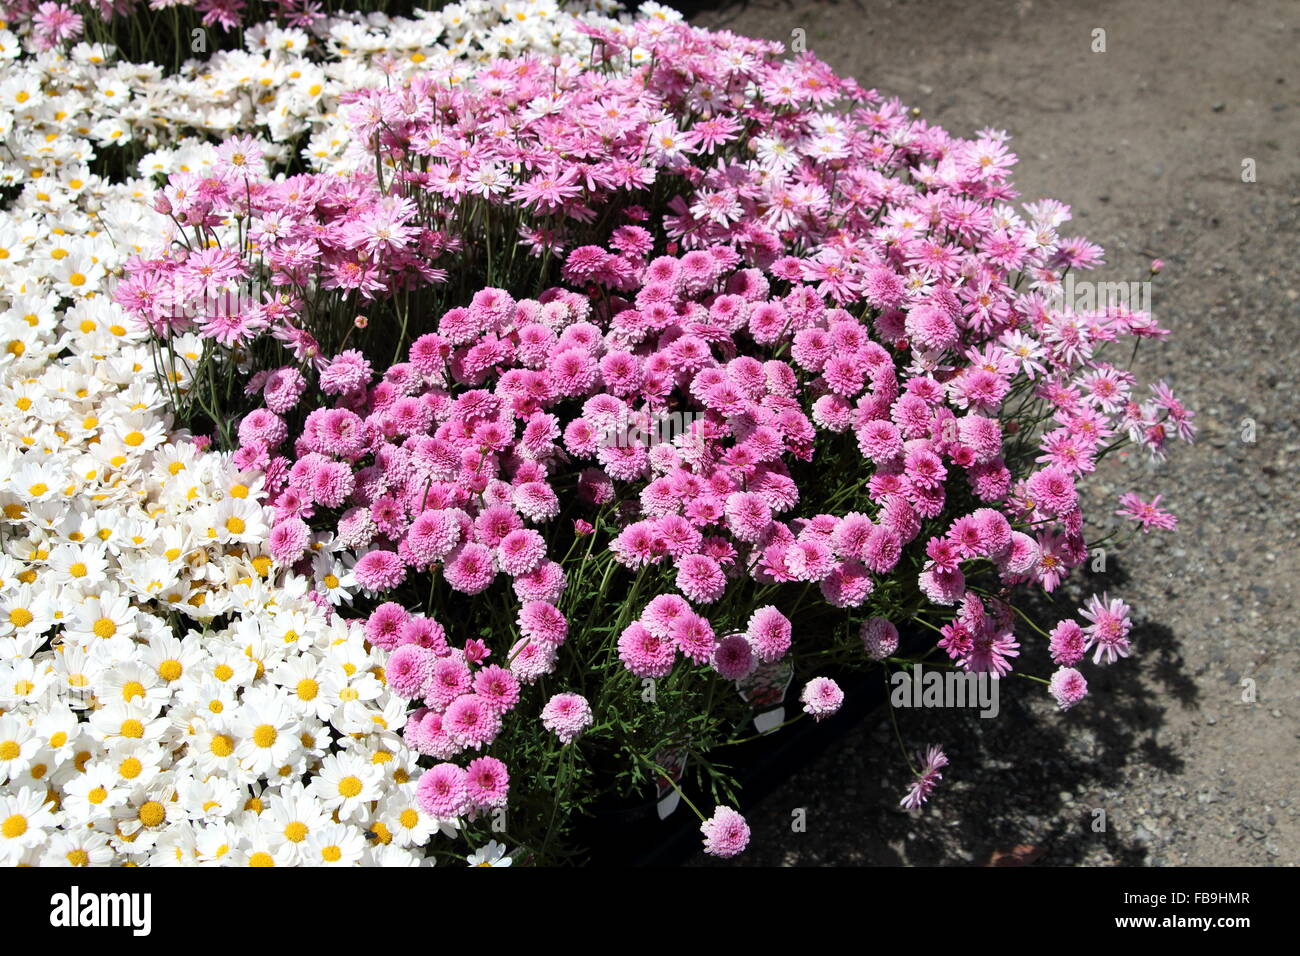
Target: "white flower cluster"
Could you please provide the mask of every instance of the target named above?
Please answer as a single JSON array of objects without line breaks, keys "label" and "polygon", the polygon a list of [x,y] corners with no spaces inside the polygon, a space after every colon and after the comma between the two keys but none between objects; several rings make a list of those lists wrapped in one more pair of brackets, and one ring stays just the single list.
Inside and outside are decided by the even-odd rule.
[{"label": "white flower cluster", "polygon": [[[260,480],[173,426],[169,395],[187,390],[202,344],[185,336],[171,343],[179,362],[161,367],[146,330],[135,328],[109,294],[125,258],[152,248],[172,224],[152,210],[153,186],[144,179],[111,184],[90,171],[97,152],[142,136],[158,148],[140,164],[144,175],[211,163],[213,147],[190,134],[264,128],[275,141],[312,129],[312,157],[324,163],[337,154],[331,109],[342,92],[383,81],[435,57],[491,56],[527,48],[573,49],[580,37],[571,16],[532,0],[498,5],[470,1],[412,21],[331,22],[318,42],[335,59],[323,64],[305,33],[267,28],[249,31],[251,53],[216,56],[203,70],[164,79],[156,67],[112,63],[110,50],[88,44],[23,58],[16,37],[1,29],[0,183],[19,192],[0,217],[0,865],[167,865],[422,864],[422,846],[437,829],[453,835],[455,823],[428,817],[415,802],[416,755],[401,744],[407,703],[387,692],[381,657],[365,643],[362,628],[332,612],[355,588],[348,561],[326,536],[316,540],[311,579],[278,570],[262,549],[268,522]],[[469,857],[475,865],[509,864],[494,844]]]},{"label": "white flower cluster", "polygon": [[[404,847],[422,844],[438,825],[414,805],[413,757],[399,741],[407,704],[387,693],[379,657],[365,645],[362,632],[310,598],[307,578],[276,574],[260,543],[267,529],[260,482],[171,428],[166,387],[160,387],[151,350],[105,293],[126,247],[144,242],[154,213],[126,195],[146,185],[84,187],[55,215],[19,202],[0,218],[1,285],[18,293],[0,301],[0,536],[0,863],[419,863]],[[316,566],[341,589],[347,574],[321,540]],[[182,339],[174,344],[181,357],[198,358],[199,343]],[[180,363],[170,387],[186,388],[191,367]]]},{"label": "white flower cluster", "polygon": [[[336,111],[342,96],[352,91],[398,85],[420,70],[461,62],[469,76],[473,61],[527,53],[574,54],[590,48],[590,39],[575,28],[581,22],[615,25],[603,14],[619,7],[613,0],[569,4],[563,13],[549,0],[517,0],[496,3],[468,0],[434,11],[417,11],[414,19],[354,14],[320,20],[310,32],[262,23],[244,32],[245,50],[217,51],[208,59],[188,61],[177,74],[165,76],[157,65],[114,62],[112,49],[101,44],[79,43],[65,56],[54,50],[19,60],[21,42],[9,31],[0,29],[0,63],[7,63],[0,86],[0,137],[17,132],[54,140],[33,145],[46,157],[57,153],[72,164],[67,176],[86,179],[84,166],[95,147],[140,142],[148,151],[138,163],[141,176],[200,170],[212,161],[208,138],[240,133],[267,139],[267,158],[285,161],[294,147],[314,170],[334,168],[348,143],[345,123]],[[0,185],[22,183],[29,170],[10,156],[0,155]]]}]

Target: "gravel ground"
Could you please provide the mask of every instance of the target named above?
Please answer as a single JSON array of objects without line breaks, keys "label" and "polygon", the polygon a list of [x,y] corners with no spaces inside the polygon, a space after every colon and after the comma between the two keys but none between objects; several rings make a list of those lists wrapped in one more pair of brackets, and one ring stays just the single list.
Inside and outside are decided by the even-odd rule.
[{"label": "gravel ground", "polygon": [[[1080,574],[1060,605],[1106,589],[1136,607],[1135,657],[1107,669],[1088,669],[1093,695],[1066,715],[1025,681],[1006,688],[997,720],[951,711],[898,711],[900,727],[910,746],[939,741],[952,761],[928,809],[912,816],[896,807],[909,777],[883,710],[751,812],[752,848],[737,862],[750,865],[969,865],[1019,847],[1039,865],[1294,865],[1300,857],[1300,795],[1294,786],[1300,743],[1299,655],[1292,615],[1299,569],[1293,464],[1300,449],[1295,400],[1300,354],[1300,280],[1294,267],[1300,199],[1300,82],[1295,51],[1300,35],[1300,7],[1291,0],[1078,2],[1059,0],[822,3],[763,1],[696,7],[693,23],[789,42],[795,28],[806,30],[808,48],[842,72],[920,109],[930,119],[964,136],[986,126],[1006,128],[1021,159],[1016,179],[1025,200],[1051,195],[1075,208],[1074,228],[1106,247],[1109,265],[1096,279],[1142,280],[1153,256],[1169,263],[1152,291],[1152,312],[1175,336],[1137,356],[1142,380],[1165,377],[1198,416],[1200,440],[1158,467],[1136,457],[1107,459],[1090,488],[1093,538],[1105,532],[1116,495],[1133,487],[1163,494],[1182,522],[1174,535],[1141,537],[1109,552],[1106,573]],[[806,809],[806,832],[791,829],[794,809]],[[1097,27],[1106,30],[1106,52],[1090,50]],[[1245,158],[1254,159],[1256,182],[1241,181]],[[1105,831],[1093,830],[1098,810],[1105,810]]]}]

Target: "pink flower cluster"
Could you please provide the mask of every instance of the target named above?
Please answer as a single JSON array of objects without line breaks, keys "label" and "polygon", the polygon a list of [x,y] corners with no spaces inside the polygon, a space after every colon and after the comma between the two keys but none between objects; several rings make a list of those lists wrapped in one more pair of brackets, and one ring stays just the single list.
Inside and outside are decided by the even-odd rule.
[{"label": "pink flower cluster", "polygon": [[[117,17],[137,16],[144,17],[152,16],[164,7],[192,7],[206,26],[217,26],[229,31],[252,25],[245,0],[152,0],[147,5],[141,0],[93,0],[85,6],[105,24]],[[7,0],[0,8],[4,21],[30,26],[39,49],[49,49],[80,38],[83,25],[83,17],[73,12],[72,5],[41,0]],[[270,0],[263,12],[269,12],[276,21],[286,26],[305,28],[327,17],[320,4],[311,0]]]},{"label": "pink flower cluster", "polygon": [[[488,63],[464,84],[432,69],[399,88],[362,92],[348,107],[358,146],[397,160],[392,170],[272,181],[251,173],[253,143],[231,140],[208,177],[174,176],[159,205],[201,241],[225,218],[249,223],[245,248],[198,243],[130,264],[116,299],[161,333],[194,325],[221,346],[245,345],[266,330],[289,346],[296,362],[253,375],[247,389],[264,404],[239,421],[238,466],[262,471],[275,518],[266,547],[277,565],[311,573],[313,534],[328,533],[355,557],[352,575],[371,600],[366,638],[388,652],[387,681],[416,708],[404,728],[408,745],[438,762],[419,780],[420,803],[434,816],[453,817],[503,805],[510,780],[505,762],[488,755],[527,686],[555,671],[574,624],[562,610],[571,572],[557,548],[608,530],[604,570],[653,589],[636,619],[621,618],[610,659],[638,678],[663,678],[683,668],[737,682],[811,643],[790,594],[848,613],[872,662],[894,656],[900,635],[879,604],[940,616],[938,645],[960,669],[1005,677],[1022,651],[1009,595],[1020,584],[1051,590],[1088,555],[1078,488],[1110,449],[1129,442],[1162,457],[1171,438],[1193,439],[1192,415],[1162,382],[1142,401],[1133,376],[1103,358],[1109,343],[1165,336],[1149,315],[1118,307],[1077,313],[1056,300],[1064,274],[1102,261],[1096,245],[1058,233],[1070,210],[1049,200],[1014,209],[1006,136],[991,130],[961,141],[806,57],[780,62],[768,43],[644,20],[620,34],[598,34],[600,50],[654,49],[646,66],[521,59]],[[564,287],[481,288],[432,315],[396,362],[357,348],[322,351],[324,314],[347,302],[446,282],[448,266],[494,217],[511,216],[523,246],[556,265]],[[1094,647],[1094,664],[1129,656],[1128,606],[1105,597],[1051,632],[1052,695],[1067,709],[1088,691],[1075,665]],[[461,602],[507,596],[512,632],[463,641],[393,598],[433,575]],[[565,744],[599,735],[587,696],[559,693],[541,708],[540,724]],[[734,856],[749,840],[743,817],[722,807],[703,827],[709,852]],[[813,678],[800,699],[815,720],[836,712],[844,697],[834,680]],[[1173,528],[1173,516],[1131,493],[1120,513],[1147,527]],[[933,747],[904,806],[924,803],[948,759]],[[230,310],[203,304],[258,281],[278,290]],[[652,209],[631,202],[652,186],[674,197]],[[810,463],[838,481],[802,480]]]}]

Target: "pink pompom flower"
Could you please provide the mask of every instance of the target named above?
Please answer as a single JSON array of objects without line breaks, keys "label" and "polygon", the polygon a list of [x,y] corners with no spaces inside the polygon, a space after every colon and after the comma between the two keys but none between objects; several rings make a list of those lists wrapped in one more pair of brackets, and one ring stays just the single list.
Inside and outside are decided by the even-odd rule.
[{"label": "pink pompom flower", "polygon": [[569,744],[574,740],[593,723],[593,715],[589,703],[583,696],[572,693],[561,693],[553,696],[543,708],[541,716],[543,725],[557,736],[563,744]]},{"label": "pink pompom flower", "polygon": [[791,622],[774,606],[765,606],[754,611],[749,620],[746,634],[759,660],[765,662],[779,660],[790,649],[792,633]]},{"label": "pink pompom flower", "polygon": [[427,649],[414,644],[406,644],[398,647],[391,655],[385,667],[385,676],[389,687],[398,696],[410,700],[422,697],[429,682],[432,677],[435,655]]},{"label": "pink pompom flower", "polygon": [[478,749],[493,742],[502,727],[499,711],[490,702],[471,693],[459,696],[449,704],[442,718],[442,728],[455,743],[465,748]]},{"label": "pink pompom flower", "polygon": [[507,765],[498,759],[490,756],[481,756],[470,762],[466,769],[466,782],[467,794],[471,802],[480,807],[487,808],[498,808],[506,805],[510,782]]},{"label": "pink pompom flower", "polygon": [[416,788],[416,799],[422,809],[431,816],[442,818],[454,818],[460,816],[468,809],[469,799],[466,771],[452,763],[440,763],[427,770],[421,775]]},{"label": "pink pompom flower", "polygon": [[1052,676],[1049,682],[1049,692],[1057,702],[1061,710],[1068,710],[1086,696],[1088,691],[1087,681],[1079,671],[1071,667],[1060,667]]},{"label": "pink pompom flower", "polygon": [[700,828],[704,838],[703,845],[705,853],[722,858],[732,858],[744,851],[748,845],[750,838],[750,829],[743,815],[730,807],[718,806],[711,817],[703,821]]},{"label": "pink pompom flower", "polygon": [[833,679],[824,677],[815,677],[806,684],[799,698],[804,705],[803,710],[818,721],[837,712],[843,703],[844,697],[843,691]]},{"label": "pink pompom flower", "polygon": [[277,523],[271,530],[267,544],[268,553],[278,565],[287,566],[294,564],[305,552],[310,542],[310,529],[304,521],[295,517],[291,517]]},{"label": "pink pompom flower", "polygon": [[406,576],[406,567],[396,553],[384,550],[373,550],[362,556],[353,568],[356,580],[364,590],[376,593],[389,590],[401,584]]},{"label": "pink pompom flower", "polygon": [[873,617],[866,620],[861,627],[860,636],[867,655],[871,660],[882,660],[894,654],[898,647],[899,637],[897,629],[893,623],[883,617]]},{"label": "pink pompom flower", "polygon": [[653,632],[637,620],[624,629],[618,641],[619,656],[625,667],[635,676],[656,678],[667,676],[672,670],[676,656],[676,645],[668,636]]},{"label": "pink pompom flower", "polygon": [[724,679],[736,681],[743,679],[753,672],[756,666],[755,656],[748,640],[741,634],[731,634],[721,640],[715,649],[713,657],[713,667]]},{"label": "pink pompom flower", "polygon": [[524,604],[519,613],[518,618],[520,633],[531,641],[537,641],[557,646],[564,642],[568,631],[568,622],[563,614],[552,604],[541,601],[532,601]]}]

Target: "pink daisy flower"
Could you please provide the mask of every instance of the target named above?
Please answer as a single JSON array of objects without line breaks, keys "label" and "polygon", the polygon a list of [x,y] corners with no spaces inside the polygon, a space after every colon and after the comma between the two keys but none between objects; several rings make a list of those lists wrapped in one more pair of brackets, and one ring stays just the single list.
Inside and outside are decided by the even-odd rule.
[{"label": "pink daisy flower", "polygon": [[759,495],[749,492],[735,492],[726,499],[726,518],[728,528],[739,541],[756,542],[772,521],[772,510],[766,500]]},{"label": "pink daisy flower", "polygon": [[676,647],[688,658],[698,664],[706,663],[712,659],[715,649],[716,641],[714,632],[708,620],[698,614],[690,613],[677,618],[673,625],[671,636]]},{"label": "pink daisy flower", "polygon": [[1128,492],[1120,498],[1121,508],[1114,513],[1140,525],[1144,533],[1149,533],[1151,528],[1171,531],[1175,530],[1178,518],[1169,511],[1158,508],[1162,495],[1157,495],[1149,502],[1145,502],[1134,492]]},{"label": "pink daisy flower", "polygon": [[692,610],[690,604],[678,594],[663,594],[651,599],[647,604],[640,617],[640,622],[650,632],[659,638],[666,638],[671,634],[673,627],[678,620],[691,614]]},{"label": "pink daisy flower", "polygon": [[549,559],[544,559],[533,571],[514,577],[513,588],[518,598],[522,601],[540,600],[555,604],[564,592],[566,585],[566,581],[563,569],[558,563]]},{"label": "pink daisy flower", "polygon": [[327,394],[340,394],[356,390],[367,385],[372,375],[371,366],[362,353],[356,350],[347,350],[336,356],[320,373],[319,382],[320,389]]},{"label": "pink daisy flower", "polygon": [[287,425],[280,417],[268,409],[255,409],[242,419],[238,428],[238,436],[241,444],[261,444],[270,449],[274,449],[284,441],[288,433]]},{"label": "pink daisy flower", "polygon": [[1027,483],[1027,492],[1035,507],[1047,514],[1062,515],[1072,510],[1077,502],[1077,494],[1073,480],[1065,470],[1053,465],[1047,467],[1031,476]]},{"label": "pink daisy flower", "polygon": [[1107,594],[1100,597],[1093,595],[1085,604],[1080,614],[1091,623],[1083,629],[1087,639],[1085,651],[1096,647],[1093,663],[1114,663],[1117,659],[1130,656],[1130,643],[1128,636],[1132,625],[1129,617],[1130,607],[1120,599],[1109,599]]},{"label": "pink daisy flower", "polygon": [[831,573],[821,580],[820,589],[827,602],[836,607],[844,608],[860,606],[874,590],[874,583],[865,566],[858,561],[846,561],[838,564]]},{"label": "pink daisy flower", "polygon": [[306,389],[307,383],[303,375],[293,366],[285,366],[269,373],[263,384],[263,400],[270,411],[282,414],[292,409]]},{"label": "pink daisy flower", "polygon": [[398,644],[414,644],[432,651],[438,657],[446,656],[449,652],[445,629],[435,620],[425,617],[412,617],[401,626]]},{"label": "pink daisy flower", "polygon": [[948,759],[939,746],[931,745],[923,756],[919,755],[922,768],[904,797],[899,804],[909,810],[919,809],[928,799],[942,778],[940,770],[948,764]]},{"label": "pink daisy flower", "polygon": [[872,571],[878,574],[887,574],[895,567],[901,555],[902,542],[898,533],[890,527],[872,527],[864,543],[860,557],[864,564]]},{"label": "pink daisy flower", "polygon": [[938,605],[955,605],[965,592],[965,578],[960,570],[941,570],[932,566],[921,573],[918,580],[919,586],[929,601]]},{"label": "pink daisy flower", "polygon": [[442,711],[455,699],[470,690],[472,680],[470,668],[462,661],[454,657],[441,657],[433,662],[431,676],[425,688],[425,699],[427,704],[438,711]]},{"label": "pink daisy flower", "polygon": [[959,663],[967,670],[973,672],[988,672],[999,678],[1012,671],[1012,664],[1006,659],[1019,656],[1019,645],[1011,631],[997,631],[991,627],[981,627],[973,639],[971,650]]}]

